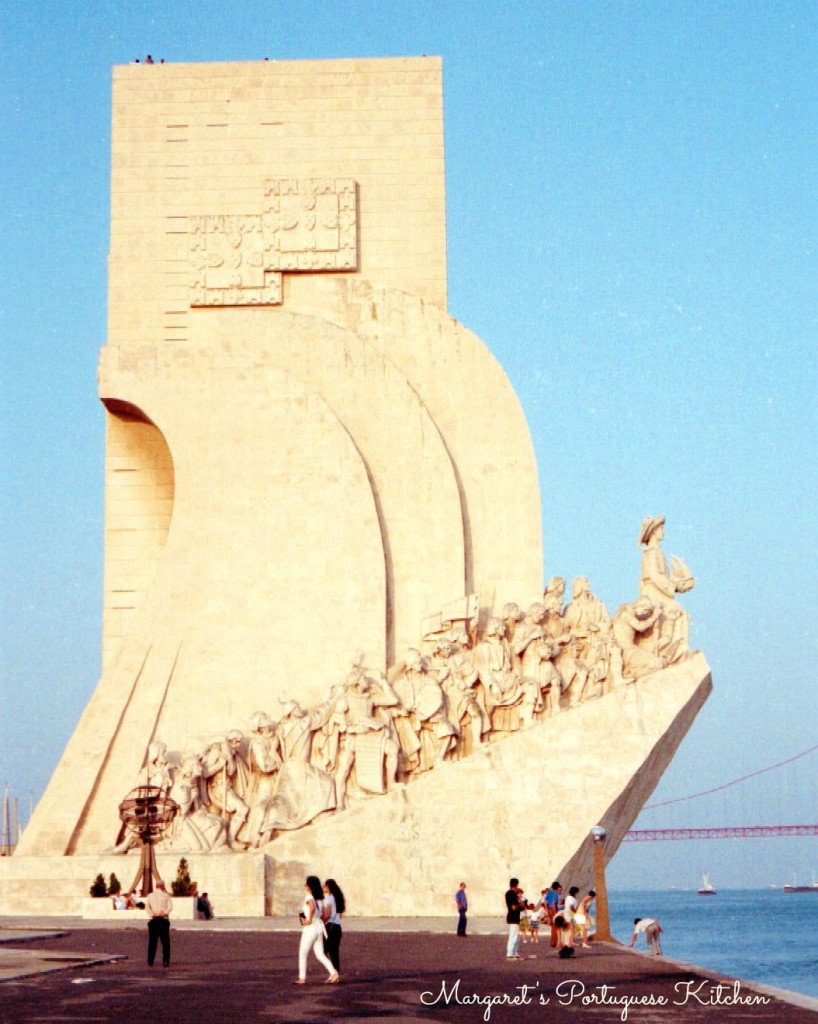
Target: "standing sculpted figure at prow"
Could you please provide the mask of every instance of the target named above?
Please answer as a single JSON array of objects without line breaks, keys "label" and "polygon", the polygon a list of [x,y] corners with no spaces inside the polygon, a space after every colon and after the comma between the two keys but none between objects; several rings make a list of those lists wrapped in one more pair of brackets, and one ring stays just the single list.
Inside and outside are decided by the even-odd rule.
[{"label": "standing sculpted figure at prow", "polygon": [[689,651],[689,616],[676,599],[676,594],[690,592],[696,581],[683,561],[672,555],[669,567],[661,548],[661,542],[664,538],[665,516],[657,516],[643,519],[638,543],[644,548],[641,565],[640,595],[648,598],[661,612],[656,653],[670,663],[677,661]]}]

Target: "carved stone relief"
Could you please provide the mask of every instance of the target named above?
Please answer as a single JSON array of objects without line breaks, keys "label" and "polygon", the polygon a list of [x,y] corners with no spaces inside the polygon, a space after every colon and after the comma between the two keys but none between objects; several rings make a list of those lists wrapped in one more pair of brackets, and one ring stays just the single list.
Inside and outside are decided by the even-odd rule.
[{"label": "carved stone relief", "polygon": [[352,270],[357,269],[357,207],[355,182],[351,179],[269,179],[265,184],[265,203],[263,219],[265,246],[265,265],[271,270],[285,271]]},{"label": "carved stone relief", "polygon": [[323,179],[270,179],[265,182],[262,212],[258,214],[197,216],[189,218],[190,306],[197,307],[276,305],[282,303],[282,273],[353,271],[357,269],[357,192],[354,180],[347,178]]},{"label": "carved stone relief", "polygon": [[[226,731],[197,752],[173,752],[163,742],[152,742],[141,777],[170,790],[181,809],[165,847],[182,850],[258,849],[283,831],[301,828],[327,812],[336,812],[407,783],[447,761],[458,760],[477,748],[662,669],[688,656],[688,618],[675,596],[691,589],[695,581],[684,563],[674,557],[668,566],[661,551],[664,517],[644,521],[639,541],[644,548],[639,596],[610,616],[583,576],[572,580],[572,599],[563,607],[565,580],[555,576],[540,600],[522,614],[517,604],[506,604],[501,615],[478,627],[478,599],[473,595],[424,620],[422,641],[394,664],[387,674],[365,667],[363,655],[357,655],[345,680],[334,686],[322,702],[308,709],[291,700],[282,702],[278,723],[262,710],[252,714],[249,737],[237,728]],[[124,841],[114,850],[126,853],[131,844]]]},{"label": "carved stone relief", "polygon": [[281,304],[281,275],[264,267],[264,240],[261,215],[241,216],[215,216],[191,217],[189,222],[191,275],[190,284],[190,306],[220,306]]}]

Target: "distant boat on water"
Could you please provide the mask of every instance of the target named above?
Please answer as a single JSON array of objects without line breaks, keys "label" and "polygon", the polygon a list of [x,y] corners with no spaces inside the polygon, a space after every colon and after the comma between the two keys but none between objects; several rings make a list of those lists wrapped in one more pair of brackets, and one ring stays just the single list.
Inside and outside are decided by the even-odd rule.
[{"label": "distant boat on water", "polygon": [[703,896],[713,896],[717,895],[717,891],[712,884],[708,875],[705,871],[702,876],[702,882],[701,886],[697,891],[698,895]]},{"label": "distant boat on water", "polygon": [[816,882],[814,873],[811,885],[798,885],[796,876],[794,873],[792,884],[785,884],[782,890],[786,893],[818,893],[818,882]]}]

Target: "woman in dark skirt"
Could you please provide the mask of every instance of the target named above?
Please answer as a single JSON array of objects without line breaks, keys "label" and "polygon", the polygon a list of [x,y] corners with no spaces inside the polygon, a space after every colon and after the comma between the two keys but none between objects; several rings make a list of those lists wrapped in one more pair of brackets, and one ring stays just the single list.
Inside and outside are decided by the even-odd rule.
[{"label": "woman in dark skirt", "polygon": [[341,916],[344,912],[346,907],[345,900],[342,890],[334,879],[330,878],[324,882],[324,912],[323,916],[327,934],[324,944],[325,953],[333,965],[336,972],[340,972],[340,945],[342,937],[342,931]]}]

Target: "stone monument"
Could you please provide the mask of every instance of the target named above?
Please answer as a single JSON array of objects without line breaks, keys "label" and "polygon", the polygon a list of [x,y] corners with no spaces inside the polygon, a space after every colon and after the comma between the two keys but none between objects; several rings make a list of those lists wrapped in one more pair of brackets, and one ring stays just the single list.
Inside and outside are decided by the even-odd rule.
[{"label": "stone monument", "polygon": [[[289,912],[308,872],[338,877],[358,914],[382,914],[383,873],[400,872],[402,893],[391,886],[390,913],[450,913],[437,894],[463,876],[490,913],[510,873],[537,885],[569,867],[577,884],[591,877],[590,826],[605,825],[612,856],[710,690],[704,657],[690,652],[687,616],[676,597],[694,585],[684,562],[663,559],[663,516],[645,520],[639,538],[644,550],[639,596],[611,617],[581,576],[564,607],[565,580],[543,582],[538,474],[525,417],[504,373],[482,341],[446,313],[446,254],[441,60],[409,59],[119,66],[114,72],[108,338],[99,358],[99,392],[107,418],[103,674],[9,865],[1,865],[0,898],[7,911],[79,908],[83,878],[136,853],[116,814],[121,798],[136,785],[160,787],[180,809],[155,853],[166,874],[182,852],[225,915]],[[30,879],[48,878],[50,896],[41,909],[30,902]],[[536,830],[538,819],[560,821],[559,835]]]}]

